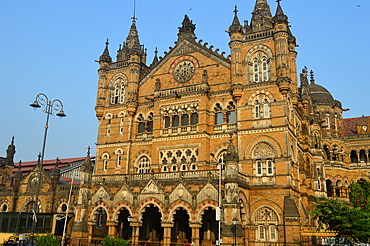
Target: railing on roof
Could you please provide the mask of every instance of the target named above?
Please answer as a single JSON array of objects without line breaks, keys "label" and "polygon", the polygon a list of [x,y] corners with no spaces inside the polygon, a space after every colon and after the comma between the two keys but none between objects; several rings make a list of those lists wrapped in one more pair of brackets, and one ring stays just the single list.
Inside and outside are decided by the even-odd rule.
[{"label": "railing on roof", "polygon": [[[151,173],[133,174],[128,174],[118,175],[114,174],[110,175],[98,175],[92,177],[92,184],[108,183],[112,184],[113,183],[120,183],[128,181],[134,182],[147,181],[153,178],[160,181],[170,181],[183,179],[188,180],[206,180],[209,178],[215,180],[219,179],[219,170],[217,169],[215,170],[188,171],[168,172]],[[245,185],[249,185],[249,176],[241,173],[238,173],[238,181]]]},{"label": "railing on roof", "polygon": [[110,175],[98,175],[92,177],[92,184],[98,184],[103,182],[106,183],[118,183],[128,181],[147,181],[153,178],[157,180],[168,181],[173,180],[188,179],[186,180],[194,179],[201,180],[201,179],[205,180],[209,178],[214,179],[218,179],[218,170],[202,170],[200,171],[188,171],[168,172],[150,173],[128,174],[118,175],[114,174]]}]

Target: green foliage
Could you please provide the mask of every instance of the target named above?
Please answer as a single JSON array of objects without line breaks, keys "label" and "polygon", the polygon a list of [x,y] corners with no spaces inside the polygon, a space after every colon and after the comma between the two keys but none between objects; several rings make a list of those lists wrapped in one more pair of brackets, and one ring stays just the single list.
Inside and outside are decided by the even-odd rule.
[{"label": "green foliage", "polygon": [[319,229],[326,228],[327,230],[339,232],[338,233],[337,237],[361,242],[366,243],[370,242],[370,182],[364,181],[359,184],[357,183],[353,183],[349,186],[351,190],[349,196],[350,203],[348,204],[337,199],[332,199],[320,200],[318,198],[314,206],[314,210],[311,214],[319,223]]},{"label": "green foliage", "polygon": [[120,238],[115,238],[106,236],[102,242],[103,245],[106,246],[127,246],[129,243],[129,241],[123,240]]},{"label": "green foliage", "polygon": [[36,234],[34,237],[34,242],[39,246],[60,246],[61,244],[61,240],[60,238],[53,235],[49,233],[46,235],[42,235]]}]

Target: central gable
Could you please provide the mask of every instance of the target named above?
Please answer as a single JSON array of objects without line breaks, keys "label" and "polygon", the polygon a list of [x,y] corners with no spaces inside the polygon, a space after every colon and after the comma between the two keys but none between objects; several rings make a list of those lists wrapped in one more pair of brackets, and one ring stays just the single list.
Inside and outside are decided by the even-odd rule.
[{"label": "central gable", "polygon": [[[199,42],[198,43],[184,39],[173,48],[165,56],[140,83],[140,88],[139,97],[153,94],[161,96],[171,93],[165,91],[178,88],[191,87],[189,90],[206,90],[209,84],[230,83],[230,61],[224,57]],[[194,85],[200,85],[195,87]],[[160,91],[163,93],[158,93]]]}]

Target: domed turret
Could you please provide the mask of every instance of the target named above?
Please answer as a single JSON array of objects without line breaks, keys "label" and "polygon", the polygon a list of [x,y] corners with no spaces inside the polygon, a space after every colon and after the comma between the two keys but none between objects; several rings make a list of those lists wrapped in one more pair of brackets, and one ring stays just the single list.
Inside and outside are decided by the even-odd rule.
[{"label": "domed turret", "polygon": [[312,99],[314,104],[319,105],[334,105],[335,103],[335,101],[333,97],[329,91],[324,87],[315,83],[314,74],[312,70],[310,72],[311,81],[310,79],[311,83],[309,86],[309,87],[311,94]]}]

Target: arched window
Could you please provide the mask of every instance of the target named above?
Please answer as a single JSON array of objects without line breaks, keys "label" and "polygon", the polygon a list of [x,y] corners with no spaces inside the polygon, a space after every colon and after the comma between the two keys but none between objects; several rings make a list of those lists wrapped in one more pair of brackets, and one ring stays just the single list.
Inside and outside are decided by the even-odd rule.
[{"label": "arched window", "polygon": [[227,123],[231,124],[236,123],[236,107],[234,103],[233,102],[229,102],[229,105],[227,107]]},{"label": "arched window", "polygon": [[142,114],[139,114],[138,119],[137,117],[138,125],[138,133],[143,133],[145,129],[145,125],[144,118]]},{"label": "arched window", "polygon": [[189,116],[187,114],[183,114],[181,117],[181,126],[187,126],[189,123]]},{"label": "arched window", "polygon": [[217,103],[214,108],[215,114],[215,125],[222,125],[220,124],[224,123],[224,113],[222,112],[222,108],[220,104],[218,103]]},{"label": "arched window", "polygon": [[352,164],[353,163],[358,163],[358,156],[356,151],[354,150],[352,150],[350,156]]},{"label": "arched window", "polygon": [[255,119],[259,119],[263,118],[266,119],[271,117],[270,114],[270,102],[268,97],[264,94],[258,94],[254,99],[254,107],[253,111],[254,117]]},{"label": "arched window", "polygon": [[147,124],[147,132],[153,132],[153,113],[151,113],[148,115]]},{"label": "arched window", "polygon": [[360,162],[367,162],[367,157],[365,151],[366,150],[360,150]]},{"label": "arched window", "polygon": [[120,104],[124,103],[125,97],[125,89],[124,80],[121,78],[120,78],[116,80],[111,89],[111,101],[110,101],[112,105]]},{"label": "arched window", "polygon": [[266,56],[261,52],[258,52],[253,60],[253,81],[256,83],[261,82],[265,82],[269,80],[269,71],[268,60]]},{"label": "arched window", "polygon": [[254,217],[254,223],[255,223],[257,227],[256,234],[256,239],[259,241],[272,242],[277,241],[277,232],[278,218],[276,213],[272,210],[269,208],[265,207],[260,209],[256,212],[256,213]]},{"label": "arched window", "polygon": [[179,116],[178,115],[174,115],[172,118],[172,127],[178,127],[179,125]]},{"label": "arched window", "polygon": [[197,125],[198,123],[198,114],[196,113],[192,113],[191,116],[191,125]]},{"label": "arched window", "polygon": [[36,210],[36,202],[34,201],[32,201],[28,203],[25,207],[23,212],[28,213],[34,213]]},{"label": "arched window", "polygon": [[103,171],[106,171],[108,167],[108,161],[109,155],[108,154],[104,154],[102,157],[103,161]]},{"label": "arched window", "polygon": [[150,161],[148,157],[144,156],[140,158],[138,162],[138,173],[150,173],[151,168],[150,167]]}]

